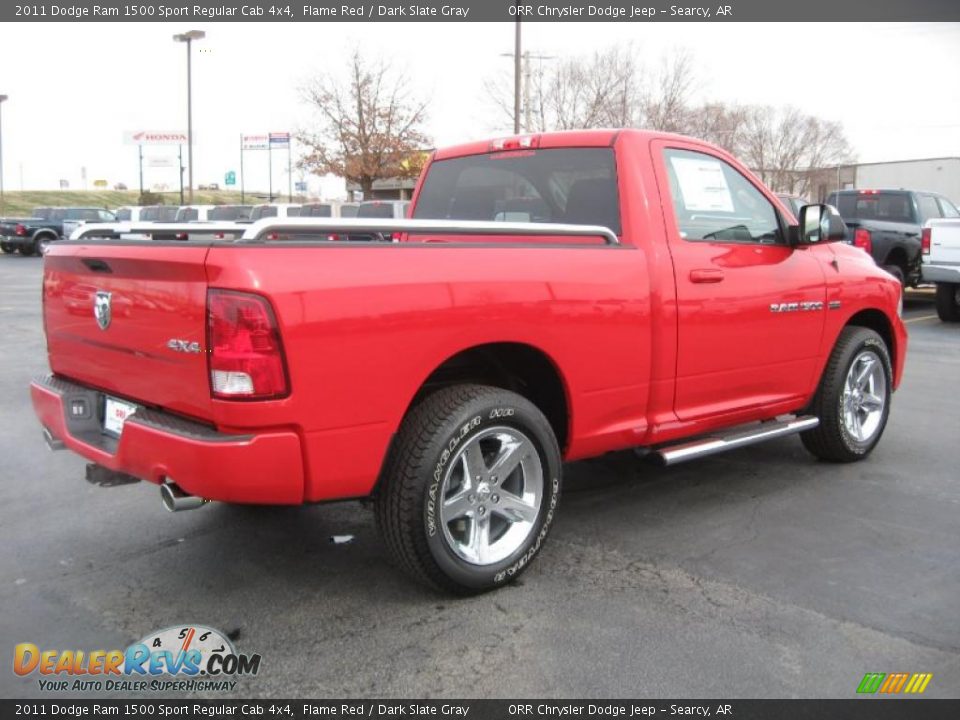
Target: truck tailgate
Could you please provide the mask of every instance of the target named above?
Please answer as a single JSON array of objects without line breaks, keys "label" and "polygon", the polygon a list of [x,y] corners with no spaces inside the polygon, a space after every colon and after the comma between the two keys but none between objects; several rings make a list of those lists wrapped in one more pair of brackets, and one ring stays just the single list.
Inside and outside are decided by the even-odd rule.
[{"label": "truck tailgate", "polygon": [[931,232],[931,246],[929,255],[926,259],[931,264],[960,265],[960,220],[955,219],[930,220]]},{"label": "truck tailgate", "polygon": [[46,255],[44,279],[44,316],[50,366],[55,373],[132,401],[199,418],[210,418],[210,394],[205,347],[207,282],[205,272],[206,246],[167,247],[142,243],[128,246],[111,244],[57,245]]}]

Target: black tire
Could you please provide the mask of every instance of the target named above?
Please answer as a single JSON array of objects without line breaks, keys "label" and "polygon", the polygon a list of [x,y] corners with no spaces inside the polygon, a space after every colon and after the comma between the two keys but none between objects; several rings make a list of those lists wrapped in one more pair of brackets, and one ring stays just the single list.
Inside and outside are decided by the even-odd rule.
[{"label": "black tire", "polygon": [[35,237],[33,245],[33,254],[39,255],[43,255],[47,247],[57,239],[50,234],[42,233]]},{"label": "black tire", "polygon": [[[884,341],[875,331],[863,327],[849,326],[842,330],[833,350],[808,411],[820,419],[818,428],[801,433],[801,439],[806,449],[819,459],[832,462],[852,462],[864,459],[871,453],[883,434],[889,415],[892,396],[892,368],[888,349]],[[866,438],[860,440],[849,431],[844,420],[844,391],[847,378],[853,362],[865,352],[871,352],[879,361],[883,377],[884,401],[878,427]]]},{"label": "black tire", "polygon": [[906,272],[899,264],[889,264],[881,267],[884,270],[897,279],[900,283],[902,287],[906,287]]},{"label": "black tire", "polygon": [[[559,449],[551,426],[540,410],[525,398],[503,389],[479,385],[459,385],[438,390],[419,403],[404,420],[384,469],[375,501],[377,524],[386,545],[397,563],[416,578],[438,589],[464,595],[484,592],[506,584],[524,571],[542,547],[552,525],[560,497],[562,467]],[[508,556],[488,564],[471,563],[459,556],[448,537],[449,525],[445,527],[440,515],[446,479],[456,473],[458,455],[493,429],[504,429],[520,433],[535,452],[542,479],[540,504],[527,535]],[[499,479],[505,491],[509,479],[516,475]],[[495,494],[486,496],[488,501],[498,502]],[[488,524],[495,517],[492,504]],[[523,457],[532,460],[534,456],[527,452]]]},{"label": "black tire", "polygon": [[954,283],[936,283],[936,307],[937,313],[941,321],[946,322],[956,322],[960,321],[960,284]]},{"label": "black tire", "polygon": [[28,245],[19,245],[18,251],[21,255],[27,257],[31,256],[35,254],[35,247],[33,243]]},{"label": "black tire", "polygon": [[10,243],[3,242],[5,243],[0,243],[0,249],[3,253],[8,254],[12,254],[16,252],[16,247]]}]

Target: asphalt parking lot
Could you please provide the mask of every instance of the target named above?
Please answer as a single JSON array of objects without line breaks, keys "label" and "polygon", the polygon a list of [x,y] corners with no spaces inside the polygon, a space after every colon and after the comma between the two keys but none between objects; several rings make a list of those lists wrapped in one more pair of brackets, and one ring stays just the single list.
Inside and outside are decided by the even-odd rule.
[{"label": "asphalt parking lot", "polygon": [[[864,672],[932,672],[927,697],[960,697],[960,328],[936,320],[930,295],[916,295],[905,304],[911,337],[906,372],[883,442],[866,463],[837,467],[816,462],[793,437],[668,469],[658,469],[626,452],[568,466],[561,512],[546,549],[522,580],[498,592],[471,599],[451,599],[420,587],[390,565],[375,533],[372,512],[355,503],[299,508],[243,508],[215,505],[173,516],[162,510],[157,487],[145,483],[109,489],[87,485],[80,457],[46,451],[26,389],[30,377],[47,369],[40,313],[41,259],[0,255],[0,309],[4,324],[0,353],[0,418],[5,436],[0,487],[0,662],[0,696],[41,697],[36,678],[18,678],[9,669],[15,643],[28,641],[47,648],[120,649],[156,629],[191,621],[229,631],[240,651],[263,655],[260,675],[239,681],[237,695],[251,697],[853,697]],[[333,544],[332,535],[354,535],[351,543]]]}]

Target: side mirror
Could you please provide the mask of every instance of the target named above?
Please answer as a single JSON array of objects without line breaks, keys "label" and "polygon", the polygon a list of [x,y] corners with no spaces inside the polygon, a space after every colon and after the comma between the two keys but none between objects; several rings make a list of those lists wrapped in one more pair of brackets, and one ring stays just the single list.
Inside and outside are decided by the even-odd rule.
[{"label": "side mirror", "polygon": [[799,224],[796,235],[796,245],[807,245],[844,240],[847,234],[847,227],[836,209],[830,205],[820,204],[804,205],[799,211]]}]

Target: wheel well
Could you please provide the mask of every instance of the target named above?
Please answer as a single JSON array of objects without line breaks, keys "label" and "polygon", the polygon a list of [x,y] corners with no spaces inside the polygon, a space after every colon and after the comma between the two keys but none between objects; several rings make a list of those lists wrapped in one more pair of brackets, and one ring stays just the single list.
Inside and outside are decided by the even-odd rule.
[{"label": "wheel well", "polygon": [[898,247],[891,250],[883,264],[888,265],[898,265],[906,274],[909,264],[906,252],[903,248]]},{"label": "wheel well", "polygon": [[890,355],[893,367],[896,367],[896,355],[897,349],[895,345],[893,333],[890,323],[885,314],[879,310],[871,309],[863,310],[851,317],[847,324],[871,329],[878,333],[884,341]]},{"label": "wheel well", "polygon": [[409,407],[414,406],[428,394],[442,387],[464,383],[478,383],[507,389],[528,399],[541,410],[550,423],[562,452],[566,445],[569,427],[569,410],[564,383],[556,366],[546,354],[534,347],[518,343],[495,343],[474,347],[456,354],[448,359],[432,372],[415,396]]}]

